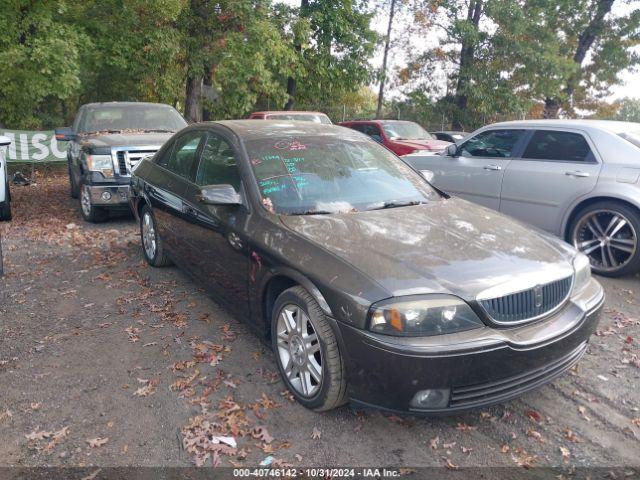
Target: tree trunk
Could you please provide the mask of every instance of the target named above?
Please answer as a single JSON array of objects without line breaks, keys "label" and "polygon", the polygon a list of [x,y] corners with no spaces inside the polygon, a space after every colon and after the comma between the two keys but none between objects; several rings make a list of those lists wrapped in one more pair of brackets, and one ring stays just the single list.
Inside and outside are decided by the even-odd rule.
[{"label": "tree trunk", "polygon": [[[288,100],[284,106],[284,110],[292,110],[294,106],[295,99],[296,93],[296,79],[292,76],[287,79],[287,90]],[[308,11],[309,4],[309,0],[301,0],[300,9],[300,16],[303,17],[307,15]],[[298,42],[294,47],[300,59],[302,51],[302,46]]]},{"label": "tree trunk", "polygon": [[[473,65],[475,54],[476,46],[474,42],[465,37],[461,45],[459,65],[459,70],[454,99],[454,104],[456,107],[456,114],[451,125],[454,130],[462,130],[463,126],[460,117],[466,110],[468,105],[468,98],[467,91],[471,78],[471,72]],[[477,30],[481,19],[483,4],[483,0],[471,0],[468,7],[467,20]]]},{"label": "tree trunk", "polygon": [[384,90],[386,79],[387,63],[390,46],[391,34],[395,9],[396,0],[391,0],[387,32],[385,40],[383,59],[380,74],[380,85],[379,89],[376,113],[376,118],[380,118],[381,116],[384,98]]},{"label": "tree trunk", "polygon": [[202,76],[190,76],[187,78],[185,108],[185,118],[190,123],[202,121],[202,106],[201,102],[202,94],[202,83],[203,79]]}]

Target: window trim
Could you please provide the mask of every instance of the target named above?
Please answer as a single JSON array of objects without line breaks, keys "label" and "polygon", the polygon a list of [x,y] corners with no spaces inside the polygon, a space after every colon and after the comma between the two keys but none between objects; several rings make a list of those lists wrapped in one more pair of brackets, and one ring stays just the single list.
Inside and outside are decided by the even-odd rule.
[{"label": "window trim", "polygon": [[236,168],[240,182],[240,194],[244,189],[242,173],[240,167],[240,162],[239,158],[241,154],[233,143],[233,142],[219,132],[212,129],[205,130],[206,138],[205,142],[201,145],[197,164],[193,170],[192,177],[187,179],[191,184],[201,188],[208,185],[199,185],[196,181],[198,172],[202,158],[202,154],[204,146],[207,142],[210,135],[215,135],[228,144],[233,151],[236,164]]}]

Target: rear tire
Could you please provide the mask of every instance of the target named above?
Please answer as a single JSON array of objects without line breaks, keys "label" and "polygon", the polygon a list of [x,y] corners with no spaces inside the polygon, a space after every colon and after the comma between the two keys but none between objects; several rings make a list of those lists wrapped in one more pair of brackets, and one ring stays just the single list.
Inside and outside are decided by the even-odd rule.
[{"label": "rear tire", "polygon": [[150,208],[145,204],[140,211],[140,225],[141,243],[144,259],[152,266],[161,268],[173,264],[167,255],[161,238],[158,233],[154,216]]},{"label": "rear tire", "polygon": [[307,408],[317,411],[327,411],[343,405],[347,400],[346,393],[347,387],[346,370],[336,337],[323,311],[313,297],[303,287],[297,286],[285,291],[277,297],[273,310],[271,324],[272,344],[280,372],[285,383],[298,402]]},{"label": "rear tire", "polygon": [[640,212],[626,204],[612,200],[597,202],[582,209],[576,214],[568,230],[567,240],[579,250],[589,256],[593,272],[602,276],[615,277],[636,273],[640,270]]},{"label": "rear tire", "polygon": [[74,199],[77,199],[79,195],[79,191],[78,186],[75,182],[70,163],[68,163],[68,170],[70,187],[69,194],[70,192],[70,197]]},{"label": "rear tire", "polygon": [[106,209],[101,207],[97,207],[92,204],[89,189],[84,183],[81,183],[80,188],[80,211],[85,221],[92,223],[100,223],[106,221],[109,215]]}]

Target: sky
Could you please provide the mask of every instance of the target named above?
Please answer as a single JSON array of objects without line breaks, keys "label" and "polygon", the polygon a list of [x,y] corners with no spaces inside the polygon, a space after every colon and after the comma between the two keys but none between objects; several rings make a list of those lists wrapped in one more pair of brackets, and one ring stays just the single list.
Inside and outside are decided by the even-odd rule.
[{"label": "sky", "polygon": [[[608,100],[613,101],[625,97],[640,98],[640,70],[635,72],[624,71],[619,74],[622,83],[611,88],[611,95]],[[616,0],[613,9],[612,14],[617,15],[623,15],[638,7],[640,1],[636,0]],[[372,23],[372,27],[382,35],[386,35],[388,16],[384,11],[375,16]],[[405,59],[399,48],[389,54],[389,71],[392,71],[393,67],[403,65]],[[428,34],[419,39],[411,39],[412,43],[420,43],[427,44],[437,42],[438,33],[435,30],[432,34]],[[378,68],[381,66],[383,53],[379,47],[371,61],[372,65]],[[409,21],[401,18],[394,30],[396,35],[400,35],[403,30],[402,25],[402,21]],[[293,6],[299,6],[299,0],[281,0],[281,3],[285,3]],[[399,91],[389,88],[388,93],[392,96],[396,96],[401,95]],[[640,54],[640,47],[636,49]],[[376,85],[371,86],[377,89]]]}]

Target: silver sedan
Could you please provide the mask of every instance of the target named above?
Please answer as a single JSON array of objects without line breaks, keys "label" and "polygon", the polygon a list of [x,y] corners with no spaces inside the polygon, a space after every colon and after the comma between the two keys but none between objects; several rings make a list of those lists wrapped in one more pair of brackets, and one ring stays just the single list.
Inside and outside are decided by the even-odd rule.
[{"label": "silver sedan", "polygon": [[447,192],[510,215],[561,237],[589,256],[594,272],[609,276],[617,276],[640,271],[640,248],[638,241],[640,230],[640,123],[585,120],[533,120],[498,123],[481,128],[462,141],[437,155],[412,154],[402,158],[421,172],[436,186]]}]

